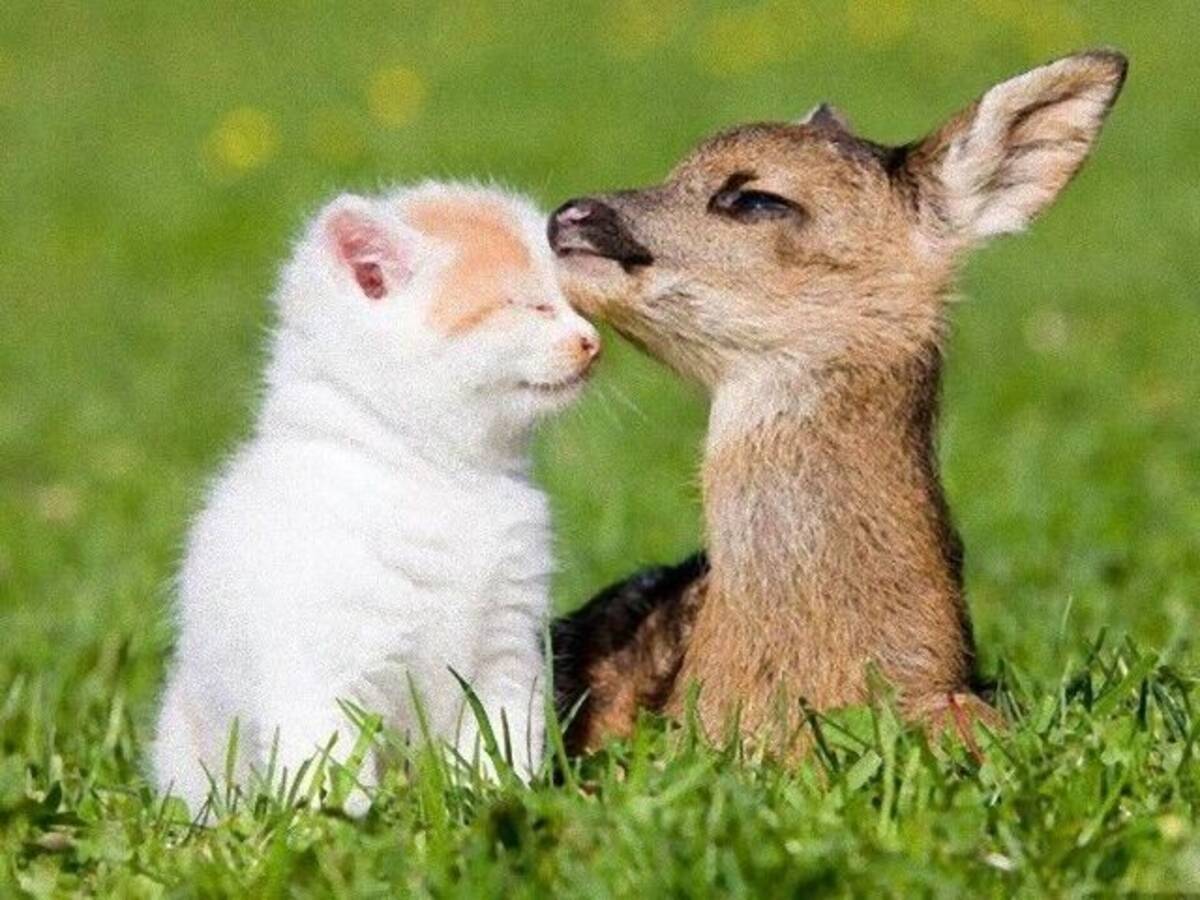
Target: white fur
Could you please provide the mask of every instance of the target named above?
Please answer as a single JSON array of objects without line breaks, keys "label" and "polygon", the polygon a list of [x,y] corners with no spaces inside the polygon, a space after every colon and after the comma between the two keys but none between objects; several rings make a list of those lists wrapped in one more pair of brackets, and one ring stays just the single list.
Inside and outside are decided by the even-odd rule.
[{"label": "white fur", "polygon": [[706,441],[706,455],[711,457],[726,446],[745,440],[748,433],[766,423],[784,416],[792,420],[807,421],[819,410],[820,388],[810,376],[800,377],[799,373],[810,371],[802,365],[790,365],[777,359],[753,359],[726,377],[714,393],[710,408]]},{"label": "white fur", "polygon": [[[156,783],[198,809],[209,792],[208,772],[220,778],[232,721],[239,721],[238,780],[264,770],[278,728],[278,763],[292,775],[337,733],[333,758],[343,759],[357,738],[337,703],[344,698],[383,715],[388,727],[418,737],[408,680],[415,684],[435,735],[451,743],[469,760],[476,752],[477,727],[450,668],[473,684],[498,734],[503,709],[518,771],[527,775],[539,768],[543,745],[542,633],[552,564],[547,500],[529,479],[528,440],[537,417],[566,403],[577,389],[537,390],[526,384],[561,382],[581,369],[569,348],[583,336],[596,341],[595,330],[567,306],[556,284],[540,213],[523,200],[491,190],[431,184],[372,199],[341,197],[315,218],[283,273],[263,403],[253,436],[235,453],[215,482],[189,536],[178,586],[178,644],[164,697],[152,761]],[[514,303],[463,336],[444,337],[427,322],[433,293],[456,249],[419,233],[405,218],[412,202],[440,196],[499,205],[523,235],[535,264],[531,274],[508,285]],[[379,255],[393,260],[391,292],[379,301],[367,298],[329,240],[329,222],[346,213],[387,239]],[[377,775],[373,759],[358,777],[369,786]],[[356,813],[366,809],[361,793],[348,804]]]}]

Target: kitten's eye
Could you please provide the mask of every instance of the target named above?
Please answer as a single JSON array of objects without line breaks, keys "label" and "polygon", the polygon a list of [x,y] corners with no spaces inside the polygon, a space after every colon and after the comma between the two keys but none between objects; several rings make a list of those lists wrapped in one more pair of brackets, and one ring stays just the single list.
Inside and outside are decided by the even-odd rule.
[{"label": "kitten's eye", "polygon": [[548,303],[538,303],[529,308],[540,315],[552,317],[555,315],[555,310],[554,306]]},{"label": "kitten's eye", "polygon": [[779,195],[764,191],[733,189],[724,189],[713,195],[708,204],[709,211],[721,214],[742,221],[749,222],[805,215],[803,209],[797,204]]}]

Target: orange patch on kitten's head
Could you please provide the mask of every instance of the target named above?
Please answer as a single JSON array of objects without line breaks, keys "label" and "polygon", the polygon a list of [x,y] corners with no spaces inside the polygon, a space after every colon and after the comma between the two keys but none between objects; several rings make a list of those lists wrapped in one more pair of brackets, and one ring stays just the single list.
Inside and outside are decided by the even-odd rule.
[{"label": "orange patch on kitten's head", "polygon": [[474,329],[508,303],[511,288],[531,271],[533,263],[530,252],[513,218],[494,202],[480,197],[429,198],[416,202],[408,211],[409,221],[427,236],[451,244],[456,255],[442,280],[429,311],[429,323],[441,333],[452,336]]}]

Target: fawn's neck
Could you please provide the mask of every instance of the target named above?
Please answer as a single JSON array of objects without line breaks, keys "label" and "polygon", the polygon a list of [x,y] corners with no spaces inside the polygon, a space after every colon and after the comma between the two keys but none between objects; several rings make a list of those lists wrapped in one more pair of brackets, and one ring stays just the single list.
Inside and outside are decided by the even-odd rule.
[{"label": "fawn's neck", "polygon": [[711,564],[709,600],[735,619],[745,615],[758,620],[783,617],[801,627],[837,627],[849,617],[891,617],[910,613],[935,628],[966,628],[961,601],[961,549],[948,517],[937,472],[933,435],[940,374],[940,353],[931,345],[926,352],[895,367],[843,369],[812,375],[779,367],[722,385],[715,393],[703,474],[707,540]]}]

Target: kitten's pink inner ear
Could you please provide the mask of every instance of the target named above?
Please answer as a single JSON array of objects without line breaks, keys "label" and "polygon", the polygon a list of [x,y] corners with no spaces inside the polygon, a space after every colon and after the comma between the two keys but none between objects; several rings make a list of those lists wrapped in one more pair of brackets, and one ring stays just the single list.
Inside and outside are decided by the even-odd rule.
[{"label": "kitten's pink inner ear", "polygon": [[387,288],[382,270],[378,264],[373,262],[354,263],[354,272],[356,280],[366,296],[372,299],[380,299],[386,296]]},{"label": "kitten's pink inner ear", "polygon": [[338,260],[351,269],[357,283],[366,297],[376,300],[382,299],[409,274],[397,238],[388,232],[384,225],[354,211],[343,210],[333,214],[328,223],[328,229]]}]

